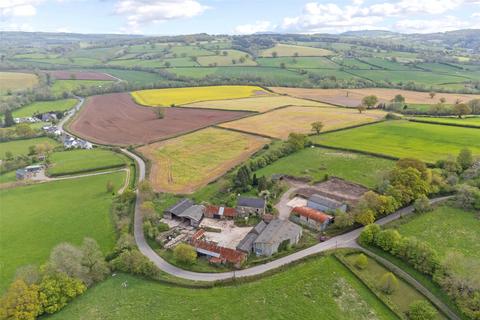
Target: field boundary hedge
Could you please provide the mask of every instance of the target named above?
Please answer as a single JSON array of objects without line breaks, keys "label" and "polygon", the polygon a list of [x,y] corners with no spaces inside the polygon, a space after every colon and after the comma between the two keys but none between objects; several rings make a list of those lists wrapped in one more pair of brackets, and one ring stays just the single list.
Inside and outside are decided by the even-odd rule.
[{"label": "field boundary hedge", "polygon": [[438,122],[434,120],[430,120],[414,119],[407,119],[408,121],[420,123],[424,123],[431,124],[448,126],[459,127],[467,128],[480,129],[480,125],[476,126],[475,125],[463,124],[452,123]]},{"label": "field boundary hedge", "polygon": [[86,169],[71,171],[64,173],[63,172],[59,173],[48,173],[49,176],[52,177],[69,176],[79,174],[94,172],[109,169],[113,169],[118,168],[125,167],[128,165],[125,163],[121,164],[115,164],[97,167],[89,169]]}]

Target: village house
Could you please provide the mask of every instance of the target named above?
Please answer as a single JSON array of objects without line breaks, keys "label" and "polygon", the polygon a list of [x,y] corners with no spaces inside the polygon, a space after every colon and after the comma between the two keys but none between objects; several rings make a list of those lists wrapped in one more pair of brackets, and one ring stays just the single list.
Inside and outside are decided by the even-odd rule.
[{"label": "village house", "polygon": [[173,219],[177,218],[183,221],[188,221],[190,225],[194,227],[198,227],[203,217],[205,210],[205,206],[201,205],[195,205],[193,201],[185,198],[181,200],[174,205],[164,211],[164,218],[169,219]]},{"label": "village house", "polygon": [[324,231],[327,227],[332,221],[333,217],[315,209],[310,208],[306,207],[295,207],[291,213],[290,220],[292,221],[314,229],[318,231]]},{"label": "village house", "polygon": [[53,122],[58,120],[56,113],[48,113],[48,112],[40,115],[41,119],[41,121],[46,122]]},{"label": "village house", "polygon": [[256,225],[239,243],[236,248],[238,250],[246,253],[249,254],[253,252],[253,245],[255,241],[264,229],[266,228],[267,224],[263,221],[262,221]]},{"label": "village house", "polygon": [[263,198],[259,198],[239,197],[237,203],[237,207],[238,216],[241,217],[246,217],[252,215],[262,216],[264,214],[265,210],[266,202]]},{"label": "village house", "polygon": [[207,218],[220,219],[235,219],[237,216],[237,212],[235,208],[232,208],[220,206],[208,205],[205,210],[205,217]]},{"label": "village house", "polygon": [[204,238],[204,230],[200,229],[192,236],[191,243],[199,255],[203,255],[208,257],[210,263],[215,264],[230,264],[238,268],[245,262],[247,258],[247,254],[233,249],[223,247],[211,242],[205,241]]},{"label": "village house", "polygon": [[302,235],[302,228],[296,224],[286,220],[275,219],[269,223],[255,240],[253,246],[253,250],[257,256],[270,256],[278,252],[279,248],[284,244],[293,245],[298,243]]},{"label": "village house", "polygon": [[314,194],[308,198],[307,203],[307,207],[319,210],[319,211],[328,212],[334,212],[337,210],[344,212],[347,210],[347,204],[343,202],[338,201],[334,199],[330,198],[318,194]]}]

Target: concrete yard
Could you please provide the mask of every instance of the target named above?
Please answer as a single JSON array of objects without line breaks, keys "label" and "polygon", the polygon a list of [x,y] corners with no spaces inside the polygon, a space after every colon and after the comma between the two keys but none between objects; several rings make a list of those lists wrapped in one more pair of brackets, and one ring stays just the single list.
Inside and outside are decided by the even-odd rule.
[{"label": "concrete yard", "polygon": [[299,197],[295,197],[287,203],[287,206],[291,208],[299,207],[303,207],[307,206],[307,200],[303,198]]},{"label": "concrete yard", "polygon": [[206,239],[216,243],[220,246],[228,248],[235,249],[238,244],[246,235],[253,227],[238,227],[234,225],[234,221],[230,220],[221,220],[206,218],[204,218],[200,224],[200,228],[208,229],[211,228],[221,230],[221,232],[205,232]]}]

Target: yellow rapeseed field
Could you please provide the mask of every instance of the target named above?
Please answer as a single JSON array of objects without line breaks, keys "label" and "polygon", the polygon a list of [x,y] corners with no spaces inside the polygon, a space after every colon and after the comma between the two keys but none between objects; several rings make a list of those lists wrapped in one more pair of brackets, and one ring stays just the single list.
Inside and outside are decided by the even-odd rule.
[{"label": "yellow rapeseed field", "polygon": [[152,162],[151,172],[149,176],[153,186],[156,191],[179,193],[190,193],[220,176],[236,165],[247,159],[255,152],[269,142],[269,139],[217,128],[209,128],[175,138],[147,145],[137,149]]},{"label": "yellow rapeseed field", "polygon": [[194,102],[214,100],[232,99],[244,98],[254,96],[267,95],[271,93],[258,86],[205,86],[203,87],[198,87],[176,88],[143,90],[132,92],[132,96],[137,103],[148,106],[162,106],[181,105]]}]

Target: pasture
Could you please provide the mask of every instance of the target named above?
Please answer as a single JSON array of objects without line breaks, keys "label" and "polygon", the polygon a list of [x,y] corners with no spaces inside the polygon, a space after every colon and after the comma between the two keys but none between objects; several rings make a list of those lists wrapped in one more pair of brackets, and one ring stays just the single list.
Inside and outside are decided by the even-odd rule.
[{"label": "pasture", "polygon": [[122,167],[126,164],[126,160],[123,155],[104,149],[95,149],[91,150],[74,150],[52,153],[49,157],[50,163],[51,163],[47,170],[47,174],[51,176],[57,176],[106,169]]},{"label": "pasture", "polygon": [[321,121],[324,126],[322,131],[328,131],[352,126],[366,123],[378,121],[384,118],[385,113],[377,110],[370,110],[361,114],[357,110],[344,108],[328,107],[296,107],[294,106],[275,110],[270,112],[233,121],[221,124],[220,127],[235,129],[281,139],[286,139],[291,132],[300,133],[312,133],[311,124],[317,121]]},{"label": "pasture", "polygon": [[35,74],[15,72],[0,72],[0,93],[5,92],[9,90],[18,90],[31,88],[35,86],[39,83],[39,79]]},{"label": "pasture", "polygon": [[34,146],[40,144],[48,143],[50,146],[55,147],[61,145],[57,141],[50,138],[44,137],[37,138],[16,140],[5,142],[0,142],[0,159],[5,159],[5,152],[11,152],[13,156],[18,156],[22,155],[24,156],[28,154],[30,146]]},{"label": "pasture", "polygon": [[268,139],[217,128],[209,128],[168,140],[155,143],[136,149],[150,160],[152,164],[150,179],[155,190],[159,191],[177,193],[190,193],[222,175],[231,168],[245,160],[256,151],[269,142]]},{"label": "pasture", "polygon": [[404,121],[389,121],[339,132],[312,137],[312,141],[322,145],[369,152],[379,154],[387,155],[400,158],[407,157],[412,157],[417,158],[426,162],[434,163],[438,160],[445,159],[450,155],[457,155],[460,150],[467,147],[476,155],[480,155],[480,146],[477,141],[480,141],[480,130],[473,128],[465,128],[432,124],[427,124]]},{"label": "pasture", "polygon": [[462,126],[468,126],[479,127],[480,129],[480,117],[476,117],[472,116],[473,117],[466,117],[462,118],[454,117],[414,117],[411,119],[418,121],[422,121],[434,123],[445,124],[450,124]]},{"label": "pasture", "polygon": [[98,69],[101,71],[126,81],[131,84],[136,85],[141,85],[161,83],[166,82],[163,76],[157,73],[148,72],[144,71],[131,70],[111,69]]},{"label": "pasture", "polygon": [[324,57],[279,57],[277,58],[258,58],[257,63],[262,66],[273,67],[281,67],[282,63],[286,68],[299,69],[324,68],[331,69],[337,69],[341,67],[339,65]]},{"label": "pasture", "polygon": [[103,252],[107,253],[112,249],[115,242],[115,235],[110,214],[112,195],[106,192],[106,183],[111,180],[117,190],[124,184],[125,172],[121,172],[96,176],[43,183],[1,190],[0,195],[2,202],[0,213],[0,235],[0,265],[0,292],[6,288],[18,267],[29,264],[41,264],[45,262],[52,248],[58,244],[65,241],[78,245],[82,242],[84,237],[91,237],[97,240]]},{"label": "pasture", "polygon": [[271,57],[276,53],[278,57],[292,56],[291,57],[296,55],[301,56],[320,56],[318,57],[334,55],[332,54],[334,53],[329,50],[318,48],[304,46],[300,46],[287,44],[283,44],[279,43],[273,47],[262,51],[259,56],[264,57]]},{"label": "pasture", "polygon": [[231,110],[242,110],[258,112],[264,112],[284,106],[324,106],[326,105],[319,102],[287,96],[273,95],[269,96],[237,99],[216,100],[200,102],[184,105],[186,107],[205,108]]},{"label": "pasture", "polygon": [[[318,319],[319,315],[325,320],[370,319],[396,319],[395,315],[380,302],[351,272],[332,257],[321,257],[301,263],[277,274],[249,283],[232,286],[207,289],[192,289],[177,287],[149,281],[123,274],[111,278],[97,285],[72,302],[62,311],[52,316],[53,319],[71,320],[89,318],[106,319],[170,319],[174,318],[203,320],[208,319]],[[333,293],[339,278],[343,279],[342,296],[335,298]],[[128,281],[128,288],[122,288],[121,283]]]},{"label": "pasture", "polygon": [[265,95],[270,94],[262,88],[255,86],[207,86],[205,87],[191,87],[183,88],[161,89],[144,90],[132,92],[132,96],[137,103],[146,106],[162,106],[181,105],[195,102],[212,100],[231,99],[245,98],[257,95]]},{"label": "pasture", "polygon": [[434,104],[438,103],[440,98],[446,98],[446,104],[453,104],[458,99],[465,102],[474,99],[479,99],[480,95],[448,93],[437,93],[432,99],[428,92],[420,92],[397,89],[376,88],[356,89],[316,89],[298,88],[276,87],[272,87],[271,90],[277,93],[290,95],[301,98],[306,98],[330,103],[340,105],[351,106],[355,106],[360,103],[362,98],[368,95],[375,95],[379,98],[380,102],[390,102],[397,94],[401,94],[405,99],[407,104]]},{"label": "pasture", "polygon": [[[252,59],[250,55],[244,52],[236,50],[222,50],[221,55],[198,56],[198,63],[202,66],[213,66],[211,65],[220,66],[254,66],[258,64]],[[242,63],[241,58],[243,61]]]},{"label": "pasture", "polygon": [[105,73],[90,71],[65,70],[64,70],[55,70],[51,71],[44,71],[47,73],[53,78],[59,80],[105,80],[109,81],[116,80],[115,78]]},{"label": "pasture", "polygon": [[12,113],[13,117],[30,117],[35,114],[39,114],[47,112],[56,111],[66,111],[72,108],[78,103],[78,99],[61,99],[63,100],[45,101],[40,101],[34,102],[19,109],[14,110]]},{"label": "pasture", "polygon": [[395,164],[394,161],[371,156],[316,147],[317,148],[307,148],[286,157],[282,158],[263,168],[256,171],[257,176],[270,176],[274,174],[284,174],[299,177],[309,177],[314,181],[318,181],[324,179],[325,175],[338,177],[347,180],[361,184],[369,188],[375,188],[381,181],[381,174],[393,168]]},{"label": "pasture", "polygon": [[56,80],[51,87],[51,90],[54,95],[59,96],[65,92],[69,93],[74,91],[83,87],[93,87],[95,86],[100,87],[108,85],[112,83],[111,81],[97,80]]}]

